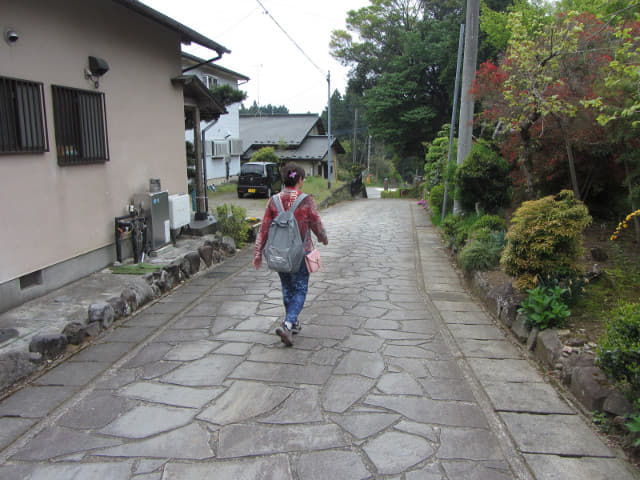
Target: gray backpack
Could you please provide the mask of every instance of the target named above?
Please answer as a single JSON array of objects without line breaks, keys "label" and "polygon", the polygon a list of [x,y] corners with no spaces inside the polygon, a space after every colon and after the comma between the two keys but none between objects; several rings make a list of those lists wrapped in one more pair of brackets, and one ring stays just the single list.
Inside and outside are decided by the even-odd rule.
[{"label": "gray backpack", "polygon": [[274,271],[286,273],[294,273],[299,270],[305,254],[305,247],[301,237],[298,224],[293,213],[301,202],[307,195],[302,192],[288,211],[285,212],[279,195],[275,195],[273,198],[279,213],[270,225],[267,242],[264,250],[264,254],[269,268]]}]

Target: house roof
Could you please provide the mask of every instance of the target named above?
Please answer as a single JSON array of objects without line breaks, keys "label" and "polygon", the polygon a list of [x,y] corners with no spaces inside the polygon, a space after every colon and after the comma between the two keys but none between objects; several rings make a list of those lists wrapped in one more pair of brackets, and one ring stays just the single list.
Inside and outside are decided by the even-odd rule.
[{"label": "house roof", "polygon": [[229,69],[213,63],[205,63],[207,60],[198,57],[187,53],[182,51],[182,57],[187,60],[187,63],[196,65],[203,63],[202,68],[202,69],[206,71],[208,70],[215,74],[215,73],[219,73],[222,75],[233,78],[237,80],[249,81],[251,79],[244,75]]},{"label": "house roof", "polygon": [[240,136],[246,149],[254,145],[267,146],[276,146],[280,144],[291,146],[300,146],[305,139],[316,125],[319,133],[326,133],[320,117],[316,114],[288,114],[286,115],[254,116],[240,115]]},{"label": "house roof", "polygon": [[[299,160],[322,160],[327,154],[328,148],[327,135],[313,135],[307,137],[298,148],[294,149],[276,150],[275,153],[280,159],[286,161],[290,160],[294,161]],[[338,140],[334,137],[332,144],[332,146],[336,153],[346,153]]]},{"label": "house roof", "polygon": [[183,94],[185,99],[190,98],[196,103],[200,111],[201,120],[208,121],[218,118],[221,114],[228,113],[224,106],[219,103],[211,93],[204,83],[196,75],[184,75],[170,79],[174,83],[183,84]]},{"label": "house roof", "polygon": [[220,55],[231,52],[230,50],[214,41],[169,17],[159,12],[136,0],[113,0],[114,2],[123,6],[135,12],[180,34],[182,43],[188,45],[193,42],[215,51]]}]

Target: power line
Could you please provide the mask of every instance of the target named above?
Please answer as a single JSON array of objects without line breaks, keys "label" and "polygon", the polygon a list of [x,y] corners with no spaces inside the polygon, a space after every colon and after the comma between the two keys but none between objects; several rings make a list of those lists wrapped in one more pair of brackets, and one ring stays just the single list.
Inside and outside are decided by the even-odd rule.
[{"label": "power line", "polygon": [[289,39],[298,49],[312,64],[323,76],[324,73],[309,56],[288,33],[276,20],[267,10],[261,2],[260,0],[256,0],[263,9],[265,14],[269,16],[278,27]]}]

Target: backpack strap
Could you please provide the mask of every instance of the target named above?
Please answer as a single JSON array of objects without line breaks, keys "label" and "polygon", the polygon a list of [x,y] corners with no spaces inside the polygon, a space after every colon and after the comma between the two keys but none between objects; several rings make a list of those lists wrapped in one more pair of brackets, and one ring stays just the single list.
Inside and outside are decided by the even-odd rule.
[{"label": "backpack strap", "polygon": [[293,204],[289,211],[293,213],[295,210],[299,205],[308,195],[304,193],[301,193],[297,198]]},{"label": "backpack strap", "polygon": [[279,214],[284,212],[283,204],[280,198],[280,194],[276,195],[274,195],[274,202],[277,208]]}]

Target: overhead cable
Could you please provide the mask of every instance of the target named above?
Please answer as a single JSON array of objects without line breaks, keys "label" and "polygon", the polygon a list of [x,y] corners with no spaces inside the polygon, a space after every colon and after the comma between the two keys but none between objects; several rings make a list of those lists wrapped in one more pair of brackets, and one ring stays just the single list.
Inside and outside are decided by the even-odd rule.
[{"label": "overhead cable", "polygon": [[289,39],[298,49],[312,64],[323,76],[324,73],[316,64],[311,58],[298,44],[267,10],[261,2],[260,0],[256,0],[263,9],[265,14],[269,16],[278,27]]}]

